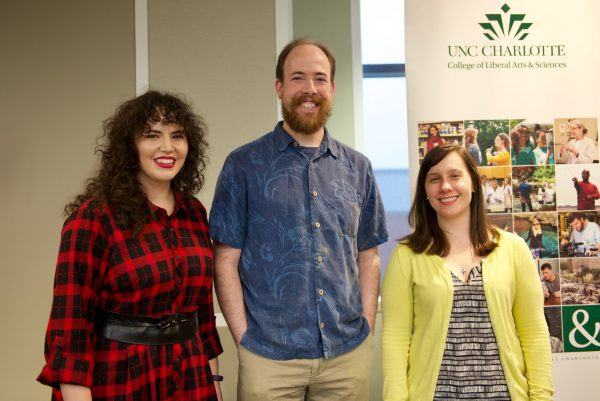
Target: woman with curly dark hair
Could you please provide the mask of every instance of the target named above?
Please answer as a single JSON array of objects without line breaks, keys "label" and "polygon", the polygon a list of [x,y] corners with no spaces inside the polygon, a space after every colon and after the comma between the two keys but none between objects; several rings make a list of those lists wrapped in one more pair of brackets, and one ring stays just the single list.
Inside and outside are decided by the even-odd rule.
[{"label": "woman with curly dark hair", "polygon": [[53,303],[46,336],[45,349],[46,364],[37,380],[52,387],[52,400],[136,401],[157,401],[181,399],[199,401],[223,399],[220,394],[217,357],[222,351],[215,324],[212,296],[212,249],[208,233],[206,212],[203,206],[194,196],[203,185],[207,151],[206,126],[184,101],[170,94],[150,91],[121,105],[104,124],[104,132],[97,150],[101,157],[98,173],[88,180],[84,191],[64,208],[68,217],[63,227],[54,284]]}]

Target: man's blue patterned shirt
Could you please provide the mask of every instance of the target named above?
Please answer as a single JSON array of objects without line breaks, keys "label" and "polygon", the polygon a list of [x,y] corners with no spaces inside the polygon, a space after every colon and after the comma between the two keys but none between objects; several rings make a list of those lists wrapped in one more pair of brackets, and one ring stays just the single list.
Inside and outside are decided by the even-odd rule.
[{"label": "man's blue patterned shirt", "polygon": [[232,152],[226,160],[218,181],[210,216],[210,233],[214,240],[242,250],[239,268],[248,320],[248,328],[241,341],[241,345],[253,352],[270,359],[284,360],[300,358],[334,357],[354,349],[369,335],[370,329],[362,314],[357,258],[358,252],[372,248],[387,241],[384,210],[371,165],[366,157],[330,137],[326,130],[322,144],[312,154],[304,151],[284,129],[281,121],[272,132]]}]

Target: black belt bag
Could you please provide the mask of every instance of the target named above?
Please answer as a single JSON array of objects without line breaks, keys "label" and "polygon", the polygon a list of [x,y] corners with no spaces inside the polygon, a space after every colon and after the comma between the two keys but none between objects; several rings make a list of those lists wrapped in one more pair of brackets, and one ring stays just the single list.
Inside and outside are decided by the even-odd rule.
[{"label": "black belt bag", "polygon": [[152,317],[122,314],[100,309],[96,310],[95,327],[95,332],[98,337],[119,341],[132,344],[159,345],[182,343],[192,338],[198,330],[197,313],[181,313],[159,317]]}]

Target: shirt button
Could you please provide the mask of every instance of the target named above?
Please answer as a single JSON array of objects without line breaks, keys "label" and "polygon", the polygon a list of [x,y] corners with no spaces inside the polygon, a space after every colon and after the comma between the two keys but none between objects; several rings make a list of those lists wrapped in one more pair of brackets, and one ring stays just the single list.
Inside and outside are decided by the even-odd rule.
[{"label": "shirt button", "polygon": [[322,262],[323,261],[323,257],[322,256],[318,256],[317,259],[318,262]]},{"label": "shirt button", "polygon": [[320,228],[321,226],[319,222],[316,222],[315,225],[316,228]]},{"label": "shirt button", "polygon": [[300,146],[299,145],[298,142],[294,141],[293,145],[296,147]]},{"label": "shirt button", "polygon": [[313,166],[315,164],[313,163],[315,162],[311,161],[309,162],[310,166]]},{"label": "shirt button", "polygon": [[318,193],[316,190],[312,192],[313,197],[317,197]]},{"label": "shirt button", "polygon": [[325,326],[325,324],[324,323],[320,323],[320,327],[322,330]]},{"label": "shirt button", "polygon": [[318,292],[318,294],[322,296],[324,294],[324,290],[323,289],[319,289]]}]

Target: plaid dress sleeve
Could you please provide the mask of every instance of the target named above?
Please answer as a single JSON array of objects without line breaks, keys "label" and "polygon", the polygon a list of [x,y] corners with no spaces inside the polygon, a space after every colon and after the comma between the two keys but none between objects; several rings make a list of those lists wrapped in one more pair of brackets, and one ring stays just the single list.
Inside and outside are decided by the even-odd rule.
[{"label": "plaid dress sleeve", "polygon": [[46,363],[38,380],[57,389],[60,383],[68,383],[91,387],[94,365],[93,322],[99,279],[105,266],[104,257],[107,241],[100,223],[90,208],[80,208],[67,219],[62,229],[60,245],[55,275],[52,306],[45,342],[45,357]]}]

